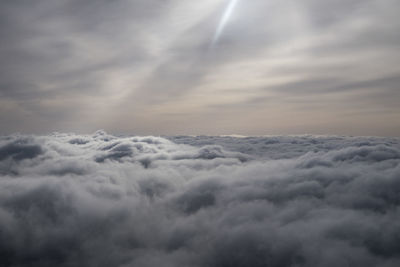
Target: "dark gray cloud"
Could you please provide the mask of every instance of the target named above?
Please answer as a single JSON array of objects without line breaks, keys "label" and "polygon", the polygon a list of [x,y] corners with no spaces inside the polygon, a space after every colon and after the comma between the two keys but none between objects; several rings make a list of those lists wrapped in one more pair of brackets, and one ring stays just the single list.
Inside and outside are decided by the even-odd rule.
[{"label": "dark gray cloud", "polygon": [[81,135],[56,133],[45,136],[12,135],[0,137],[0,253],[3,266],[245,266],[398,266],[400,262],[399,232],[400,142],[395,138],[358,137],[278,136],[254,137],[211,136],[149,137],[128,136],[118,137],[99,131],[92,135]]},{"label": "dark gray cloud", "polygon": [[[392,118],[399,115],[397,81],[400,74],[398,67],[399,22],[398,17],[399,1],[344,1],[340,0],[318,1],[311,0],[293,1],[239,1],[218,42],[211,47],[211,41],[228,2],[223,0],[195,2],[146,0],[85,1],[65,0],[53,1],[45,0],[31,1],[17,0],[0,2],[0,124],[2,133],[19,132],[92,131],[98,128],[105,128],[118,132],[134,132],[142,134],[207,134],[238,133],[247,134],[324,132],[330,134],[385,135],[398,136],[400,124]],[[247,124],[246,119],[256,113],[265,118],[266,124]],[[294,125],[288,111],[296,112],[301,110],[301,125]],[[351,122],[336,121],[343,110],[358,116],[348,117]],[[219,120],[217,130],[213,120],[216,116]],[[320,114],[321,122],[315,119],[313,114]],[[353,130],[348,130],[348,124],[354,125]],[[367,120],[374,120],[368,128]],[[328,130],[325,122],[332,126]]]}]

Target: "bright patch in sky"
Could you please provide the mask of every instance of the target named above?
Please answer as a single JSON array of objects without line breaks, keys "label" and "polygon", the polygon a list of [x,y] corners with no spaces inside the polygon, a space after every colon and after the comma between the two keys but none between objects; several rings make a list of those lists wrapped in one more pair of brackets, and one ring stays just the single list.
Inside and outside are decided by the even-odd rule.
[{"label": "bright patch in sky", "polygon": [[228,21],[231,16],[236,5],[238,1],[239,0],[231,0],[222,18],[221,19],[212,41],[211,46],[213,46],[218,40]]}]

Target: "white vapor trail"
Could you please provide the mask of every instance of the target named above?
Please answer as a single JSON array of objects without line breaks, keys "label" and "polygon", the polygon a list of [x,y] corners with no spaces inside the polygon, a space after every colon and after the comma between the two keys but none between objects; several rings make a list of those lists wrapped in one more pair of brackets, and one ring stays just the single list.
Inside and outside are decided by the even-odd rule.
[{"label": "white vapor trail", "polygon": [[217,42],[229,19],[232,14],[235,7],[238,1],[239,0],[231,0],[228,6],[225,11],[223,16],[220,21],[217,29],[214,35],[211,45],[211,48]]}]

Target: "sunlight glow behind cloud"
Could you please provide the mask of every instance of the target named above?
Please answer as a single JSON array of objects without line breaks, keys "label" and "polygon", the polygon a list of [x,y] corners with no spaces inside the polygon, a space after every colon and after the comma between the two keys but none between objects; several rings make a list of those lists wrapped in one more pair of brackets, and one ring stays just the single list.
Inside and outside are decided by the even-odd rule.
[{"label": "sunlight glow behind cloud", "polygon": [[220,21],[211,44],[211,46],[214,46],[217,42],[231,16],[237,3],[238,3],[238,0],[231,0],[223,15],[223,16]]}]

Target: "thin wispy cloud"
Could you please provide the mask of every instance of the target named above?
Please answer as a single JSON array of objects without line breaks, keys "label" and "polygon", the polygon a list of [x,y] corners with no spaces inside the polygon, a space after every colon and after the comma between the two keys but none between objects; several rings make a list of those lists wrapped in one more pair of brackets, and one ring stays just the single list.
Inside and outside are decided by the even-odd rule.
[{"label": "thin wispy cloud", "polygon": [[395,81],[399,76],[398,62],[399,24],[398,16],[399,2],[393,0],[383,1],[339,0],[315,1],[311,0],[293,1],[182,1],[130,0],[104,1],[42,0],[31,2],[18,0],[1,2],[0,34],[2,38],[0,54],[1,63],[0,86],[0,125],[3,133],[22,132],[76,131],[85,132],[103,128],[118,132],[149,134],[243,134],[300,133],[374,135],[399,135],[399,89]]}]

